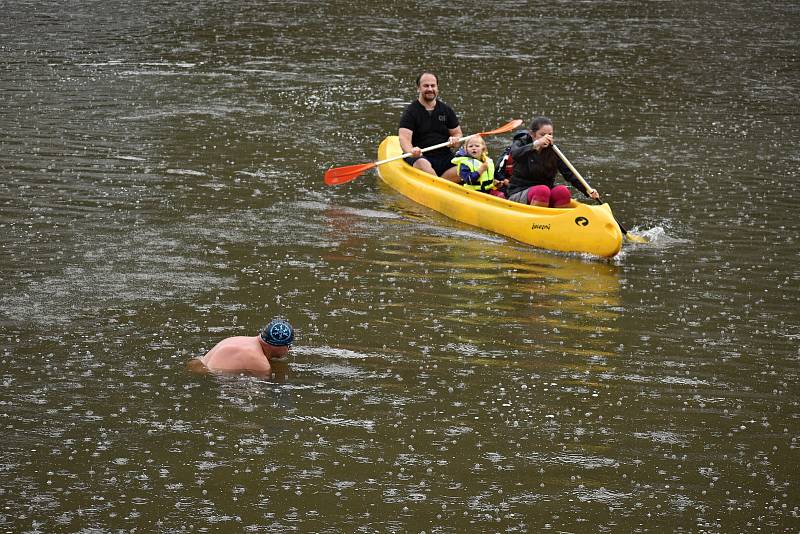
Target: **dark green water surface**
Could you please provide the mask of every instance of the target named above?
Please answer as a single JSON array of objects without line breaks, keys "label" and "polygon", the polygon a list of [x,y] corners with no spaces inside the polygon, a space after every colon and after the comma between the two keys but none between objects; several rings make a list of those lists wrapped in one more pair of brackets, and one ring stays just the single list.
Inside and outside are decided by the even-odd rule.
[{"label": "dark green water surface", "polygon": [[[800,10],[796,2],[446,2],[164,1],[0,2],[0,530],[7,532],[712,532],[800,532],[800,386],[800,289],[797,172],[800,160],[798,33]],[[548,114],[555,122],[557,143],[629,228],[652,239],[648,245],[629,244],[611,261],[541,251],[455,222],[410,202],[380,183],[374,170],[338,188],[322,184],[326,168],[373,161],[380,140],[395,133],[402,108],[415,97],[413,79],[423,67],[439,72],[442,98],[458,111],[465,134],[495,128],[511,118]],[[253,335],[274,315],[285,315],[298,330],[294,355],[272,378],[192,376],[183,364],[228,335]],[[488,139],[493,155],[511,140],[506,134]]]}]

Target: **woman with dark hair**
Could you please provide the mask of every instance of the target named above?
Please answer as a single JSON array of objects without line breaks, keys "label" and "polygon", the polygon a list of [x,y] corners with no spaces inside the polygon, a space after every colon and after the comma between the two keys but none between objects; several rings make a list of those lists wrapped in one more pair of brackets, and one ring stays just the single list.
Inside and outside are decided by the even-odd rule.
[{"label": "woman with dark hair", "polygon": [[547,207],[566,207],[570,204],[571,196],[569,189],[563,185],[555,186],[555,178],[557,173],[588,197],[598,200],[599,194],[593,189],[586,190],[576,176],[558,156],[552,148],[553,140],[553,124],[549,118],[541,116],[533,119],[527,133],[515,135],[510,154],[514,162],[507,193],[509,200],[525,204]]}]

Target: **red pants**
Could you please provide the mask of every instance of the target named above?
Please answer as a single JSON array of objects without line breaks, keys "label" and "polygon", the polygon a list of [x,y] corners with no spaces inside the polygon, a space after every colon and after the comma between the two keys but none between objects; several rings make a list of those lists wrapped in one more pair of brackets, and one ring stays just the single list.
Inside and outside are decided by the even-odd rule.
[{"label": "red pants", "polygon": [[571,195],[567,187],[563,185],[558,185],[551,189],[545,185],[532,186],[527,190],[528,204],[541,206],[556,207],[565,207],[569,205],[571,200]]}]

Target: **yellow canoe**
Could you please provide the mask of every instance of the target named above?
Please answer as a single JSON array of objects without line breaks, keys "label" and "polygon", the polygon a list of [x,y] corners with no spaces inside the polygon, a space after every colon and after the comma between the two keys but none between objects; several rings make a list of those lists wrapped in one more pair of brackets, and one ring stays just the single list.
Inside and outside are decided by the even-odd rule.
[{"label": "yellow canoe", "polygon": [[[588,253],[602,257],[613,257],[621,250],[622,234],[608,205],[588,205],[573,200],[568,208],[546,208],[520,204],[468,189],[462,186],[423,172],[399,159],[377,167],[379,175],[386,184],[412,200],[458,221],[496,233],[539,248],[568,252]],[[377,159],[382,160],[403,154],[397,136],[388,136],[379,146]]]}]

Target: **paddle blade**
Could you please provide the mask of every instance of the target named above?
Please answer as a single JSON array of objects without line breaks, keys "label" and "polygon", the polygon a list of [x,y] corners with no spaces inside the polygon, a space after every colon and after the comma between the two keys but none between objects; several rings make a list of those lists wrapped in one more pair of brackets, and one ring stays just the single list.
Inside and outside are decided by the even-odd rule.
[{"label": "paddle blade", "polygon": [[625,237],[630,241],[636,243],[649,243],[649,239],[643,236],[631,233],[632,232],[627,232],[626,234],[625,232]]},{"label": "paddle blade", "polygon": [[478,135],[482,136],[498,134],[507,132],[518,128],[522,124],[522,120],[518,119],[515,119],[510,121],[504,125],[496,129],[484,132],[479,133]]},{"label": "paddle blade", "polygon": [[324,176],[324,182],[328,185],[336,185],[348,182],[354,179],[364,172],[376,166],[374,162],[370,163],[354,165],[342,167],[332,168],[327,171]]},{"label": "paddle blade", "polygon": [[[630,232],[617,220],[615,215],[614,218],[618,225],[625,238],[632,242],[637,243],[648,243],[650,242],[648,238]],[[600,205],[605,203],[598,197],[595,201]]]}]

